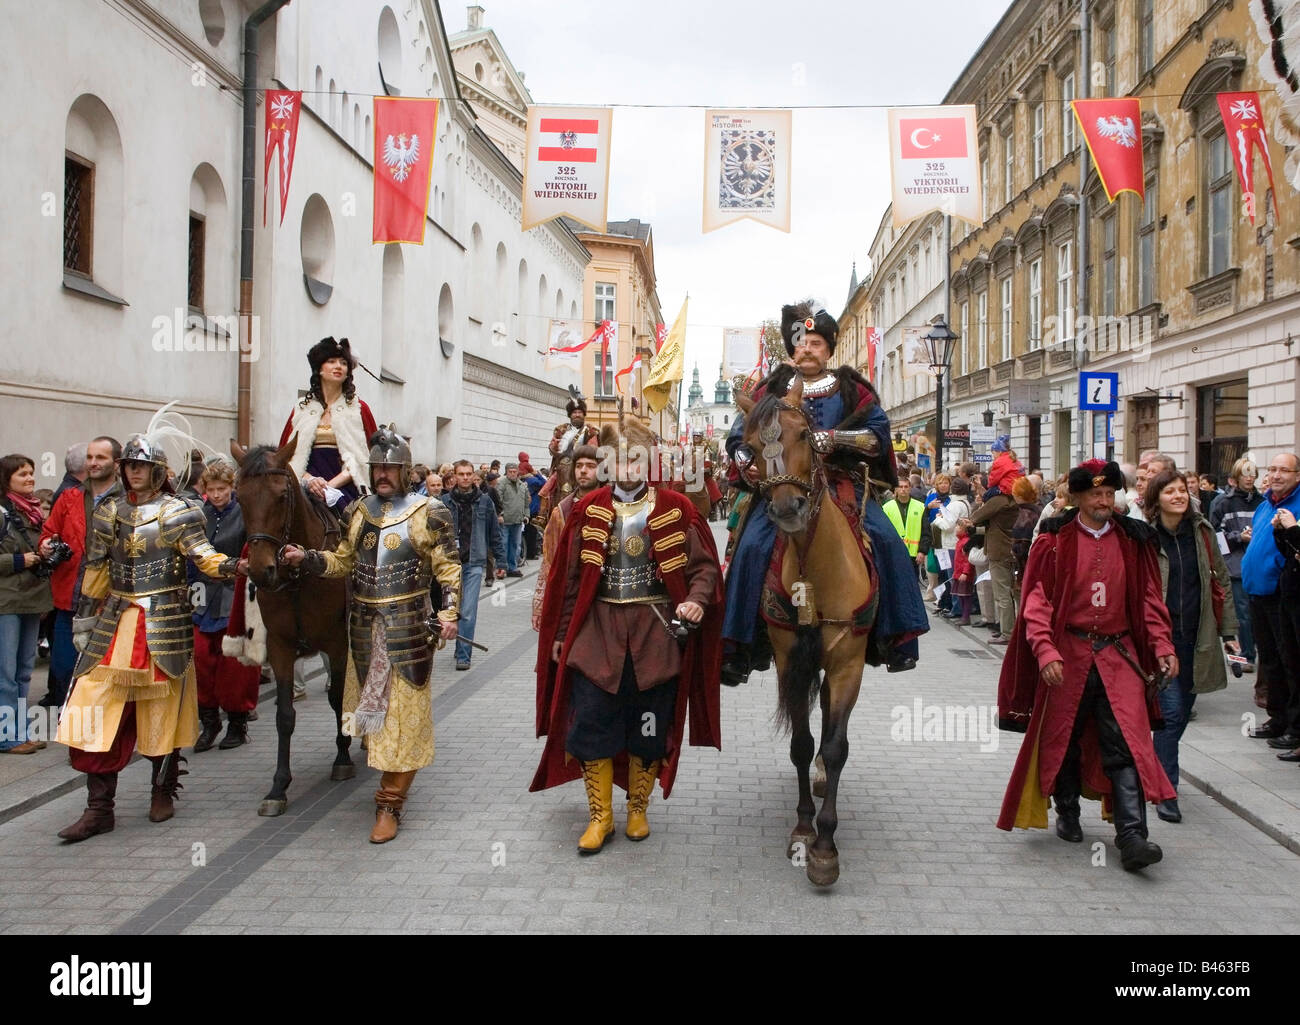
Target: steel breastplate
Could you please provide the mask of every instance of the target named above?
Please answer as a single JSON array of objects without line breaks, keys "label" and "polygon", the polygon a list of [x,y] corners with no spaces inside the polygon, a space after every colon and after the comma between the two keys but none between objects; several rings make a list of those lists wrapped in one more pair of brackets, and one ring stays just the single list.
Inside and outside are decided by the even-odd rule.
[{"label": "steel breastplate", "polygon": [[124,503],[118,504],[110,555],[110,578],[112,590],[120,594],[135,597],[145,597],[179,589],[187,589],[185,558],[170,545],[163,542],[159,517],[163,502],[151,502],[137,507]]},{"label": "steel breastplate", "polygon": [[657,565],[651,560],[651,545],[648,522],[650,512],[653,507],[653,492],[648,489],[644,497],[632,503],[613,502],[614,516],[606,546],[606,555],[596,595],[597,600],[615,604],[663,602],[667,600],[667,589],[659,577]]},{"label": "steel breastplate", "polygon": [[361,603],[384,603],[428,593],[432,578],[428,563],[416,550],[410,536],[411,522],[416,515],[426,515],[427,497],[405,495],[390,500],[371,495],[363,499],[360,508],[363,524],[356,542],[357,559],[352,579],[354,600]]}]

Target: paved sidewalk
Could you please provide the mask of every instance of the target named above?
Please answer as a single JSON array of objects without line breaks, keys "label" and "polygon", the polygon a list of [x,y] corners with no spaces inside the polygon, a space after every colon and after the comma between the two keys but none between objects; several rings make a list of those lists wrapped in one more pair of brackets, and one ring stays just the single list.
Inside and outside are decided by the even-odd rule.
[{"label": "paved sidewalk", "polygon": [[[321,693],[299,702],[289,812],[276,820],[255,815],[275,763],[275,737],[267,704],[247,747],[191,755],[175,819],[159,825],[147,823],[148,768],[137,764],[122,773],[116,831],[69,847],[54,837],[84,806],[81,787],[0,821],[0,866],[13,885],[0,908],[0,930],[11,933],[628,932],[774,933],[853,932],[1292,932],[1292,917],[1277,896],[1300,887],[1300,859],[1228,807],[1185,786],[1183,824],[1150,823],[1167,859],[1141,874],[1124,873],[1096,804],[1084,802],[1085,844],[1069,845],[1045,831],[1002,833],[993,824],[1020,738],[992,730],[998,660],[978,638],[938,620],[922,641],[922,665],[903,675],[868,669],[850,728],[851,746],[840,798],[841,879],[830,891],[817,891],[783,855],[797,799],[787,740],[774,729],[775,679],[770,671],[722,694],[724,750],[686,748],[673,798],[650,804],[651,838],[636,845],[620,835],[598,856],[581,859],[573,848],[586,820],[580,783],[536,794],[526,792],[542,747],[533,730],[535,637],[528,625],[535,563],[528,576],[483,598],[477,637],[492,649],[459,674],[444,650],[434,668],[438,758],[415,782],[398,839],[382,847],[368,844],[378,773],[359,763],[357,780],[332,784],[333,718]],[[1216,697],[1232,724],[1249,692],[1241,685],[1207,701],[1194,730],[1218,736]],[[1258,757],[1257,742],[1238,739],[1244,757]],[[615,797],[620,829],[624,801]],[[1277,762],[1270,773],[1295,771]]]}]

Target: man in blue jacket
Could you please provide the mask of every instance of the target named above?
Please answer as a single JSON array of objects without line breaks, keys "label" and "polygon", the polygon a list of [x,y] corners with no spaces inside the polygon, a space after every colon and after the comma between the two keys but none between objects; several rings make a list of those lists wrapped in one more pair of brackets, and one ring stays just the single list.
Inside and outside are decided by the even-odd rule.
[{"label": "man in blue jacket", "polygon": [[1285,560],[1276,542],[1272,524],[1279,511],[1285,509],[1300,518],[1300,460],[1294,452],[1275,455],[1264,472],[1265,492],[1255,511],[1250,527],[1241,536],[1249,544],[1241,560],[1242,583],[1249,600],[1261,682],[1266,685],[1268,719],[1263,726],[1251,731],[1251,737],[1266,738],[1271,747],[1290,750],[1300,748],[1300,687],[1287,681],[1297,679],[1295,653],[1300,647],[1291,619],[1285,614],[1278,591],[1281,573]]},{"label": "man in blue jacket", "polygon": [[455,487],[444,499],[454,521],[462,568],[461,597],[461,619],[456,647],[456,670],[469,670],[471,663],[472,648],[469,642],[474,639],[479,594],[483,583],[489,549],[494,555],[498,566],[504,566],[506,557],[503,531],[499,524],[495,505],[489,494],[476,488],[473,482],[474,465],[466,459],[454,463]]}]

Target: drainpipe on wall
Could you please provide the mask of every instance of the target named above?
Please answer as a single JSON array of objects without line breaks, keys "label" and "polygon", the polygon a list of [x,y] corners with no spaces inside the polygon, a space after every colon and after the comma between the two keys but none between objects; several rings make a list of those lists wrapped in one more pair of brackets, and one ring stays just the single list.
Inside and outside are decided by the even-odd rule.
[{"label": "drainpipe on wall", "polygon": [[249,446],[251,439],[251,364],[242,356],[251,351],[253,276],[257,93],[257,39],[259,26],[288,4],[291,0],[270,0],[253,13],[244,24],[243,77],[242,160],[239,316],[241,355],[238,365],[237,410],[237,440],[243,446]]}]

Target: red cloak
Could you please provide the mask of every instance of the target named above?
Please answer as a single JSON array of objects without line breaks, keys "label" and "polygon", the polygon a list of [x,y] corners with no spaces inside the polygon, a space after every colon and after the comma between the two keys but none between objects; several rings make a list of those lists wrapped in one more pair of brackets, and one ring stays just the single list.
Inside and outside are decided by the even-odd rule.
[{"label": "red cloak", "polygon": [[[1176,793],[1156,758],[1150,730],[1164,728],[1156,697],[1147,694],[1144,682],[1112,645],[1094,654],[1090,642],[1067,632],[1064,611],[1080,585],[1075,579],[1080,529],[1073,509],[1060,517],[1047,520],[1031,549],[1021,590],[1026,604],[1015,624],[1001,672],[998,696],[999,728],[1013,732],[1026,732],[1009,782],[997,824],[1000,829],[1046,827],[1047,797],[1051,794],[1066,751],[1088,672],[1096,662],[1117,722],[1132,755],[1148,802],[1176,798]],[[1121,641],[1146,674],[1156,673],[1158,656],[1174,653],[1170,622],[1161,590],[1161,579],[1153,532],[1146,524],[1126,517],[1112,518],[1125,566],[1125,613],[1129,633]],[[1026,636],[1027,614],[1039,586],[1052,607],[1052,640],[1065,665],[1062,684],[1052,688],[1041,683],[1040,664]],[[1109,808],[1110,783],[1101,768],[1095,724],[1089,722],[1080,740],[1082,795],[1103,801],[1104,814]]]},{"label": "red cloak", "polygon": [[[536,735],[548,737],[530,791],[540,791],[581,777],[581,765],[564,751],[569,724],[570,688],[567,665],[570,647],[595,598],[603,564],[605,544],[593,522],[609,524],[613,519],[612,489],[606,485],[576,502],[565,524],[547,582],[541,618],[537,663]],[[721,748],[720,707],[721,628],[723,616],[721,574],[698,630],[692,631],[683,653],[673,725],[659,779],[664,798],[671,793],[689,714],[689,744]],[[716,562],[717,554],[711,531],[687,498],[661,487],[655,489],[655,504],[649,520],[651,558],[656,563],[674,607],[687,598],[685,530],[690,530]],[[571,552],[574,545],[581,546],[579,590],[558,664],[550,656],[564,603]],[[615,759],[615,783],[627,788],[627,757],[625,752]]]}]

